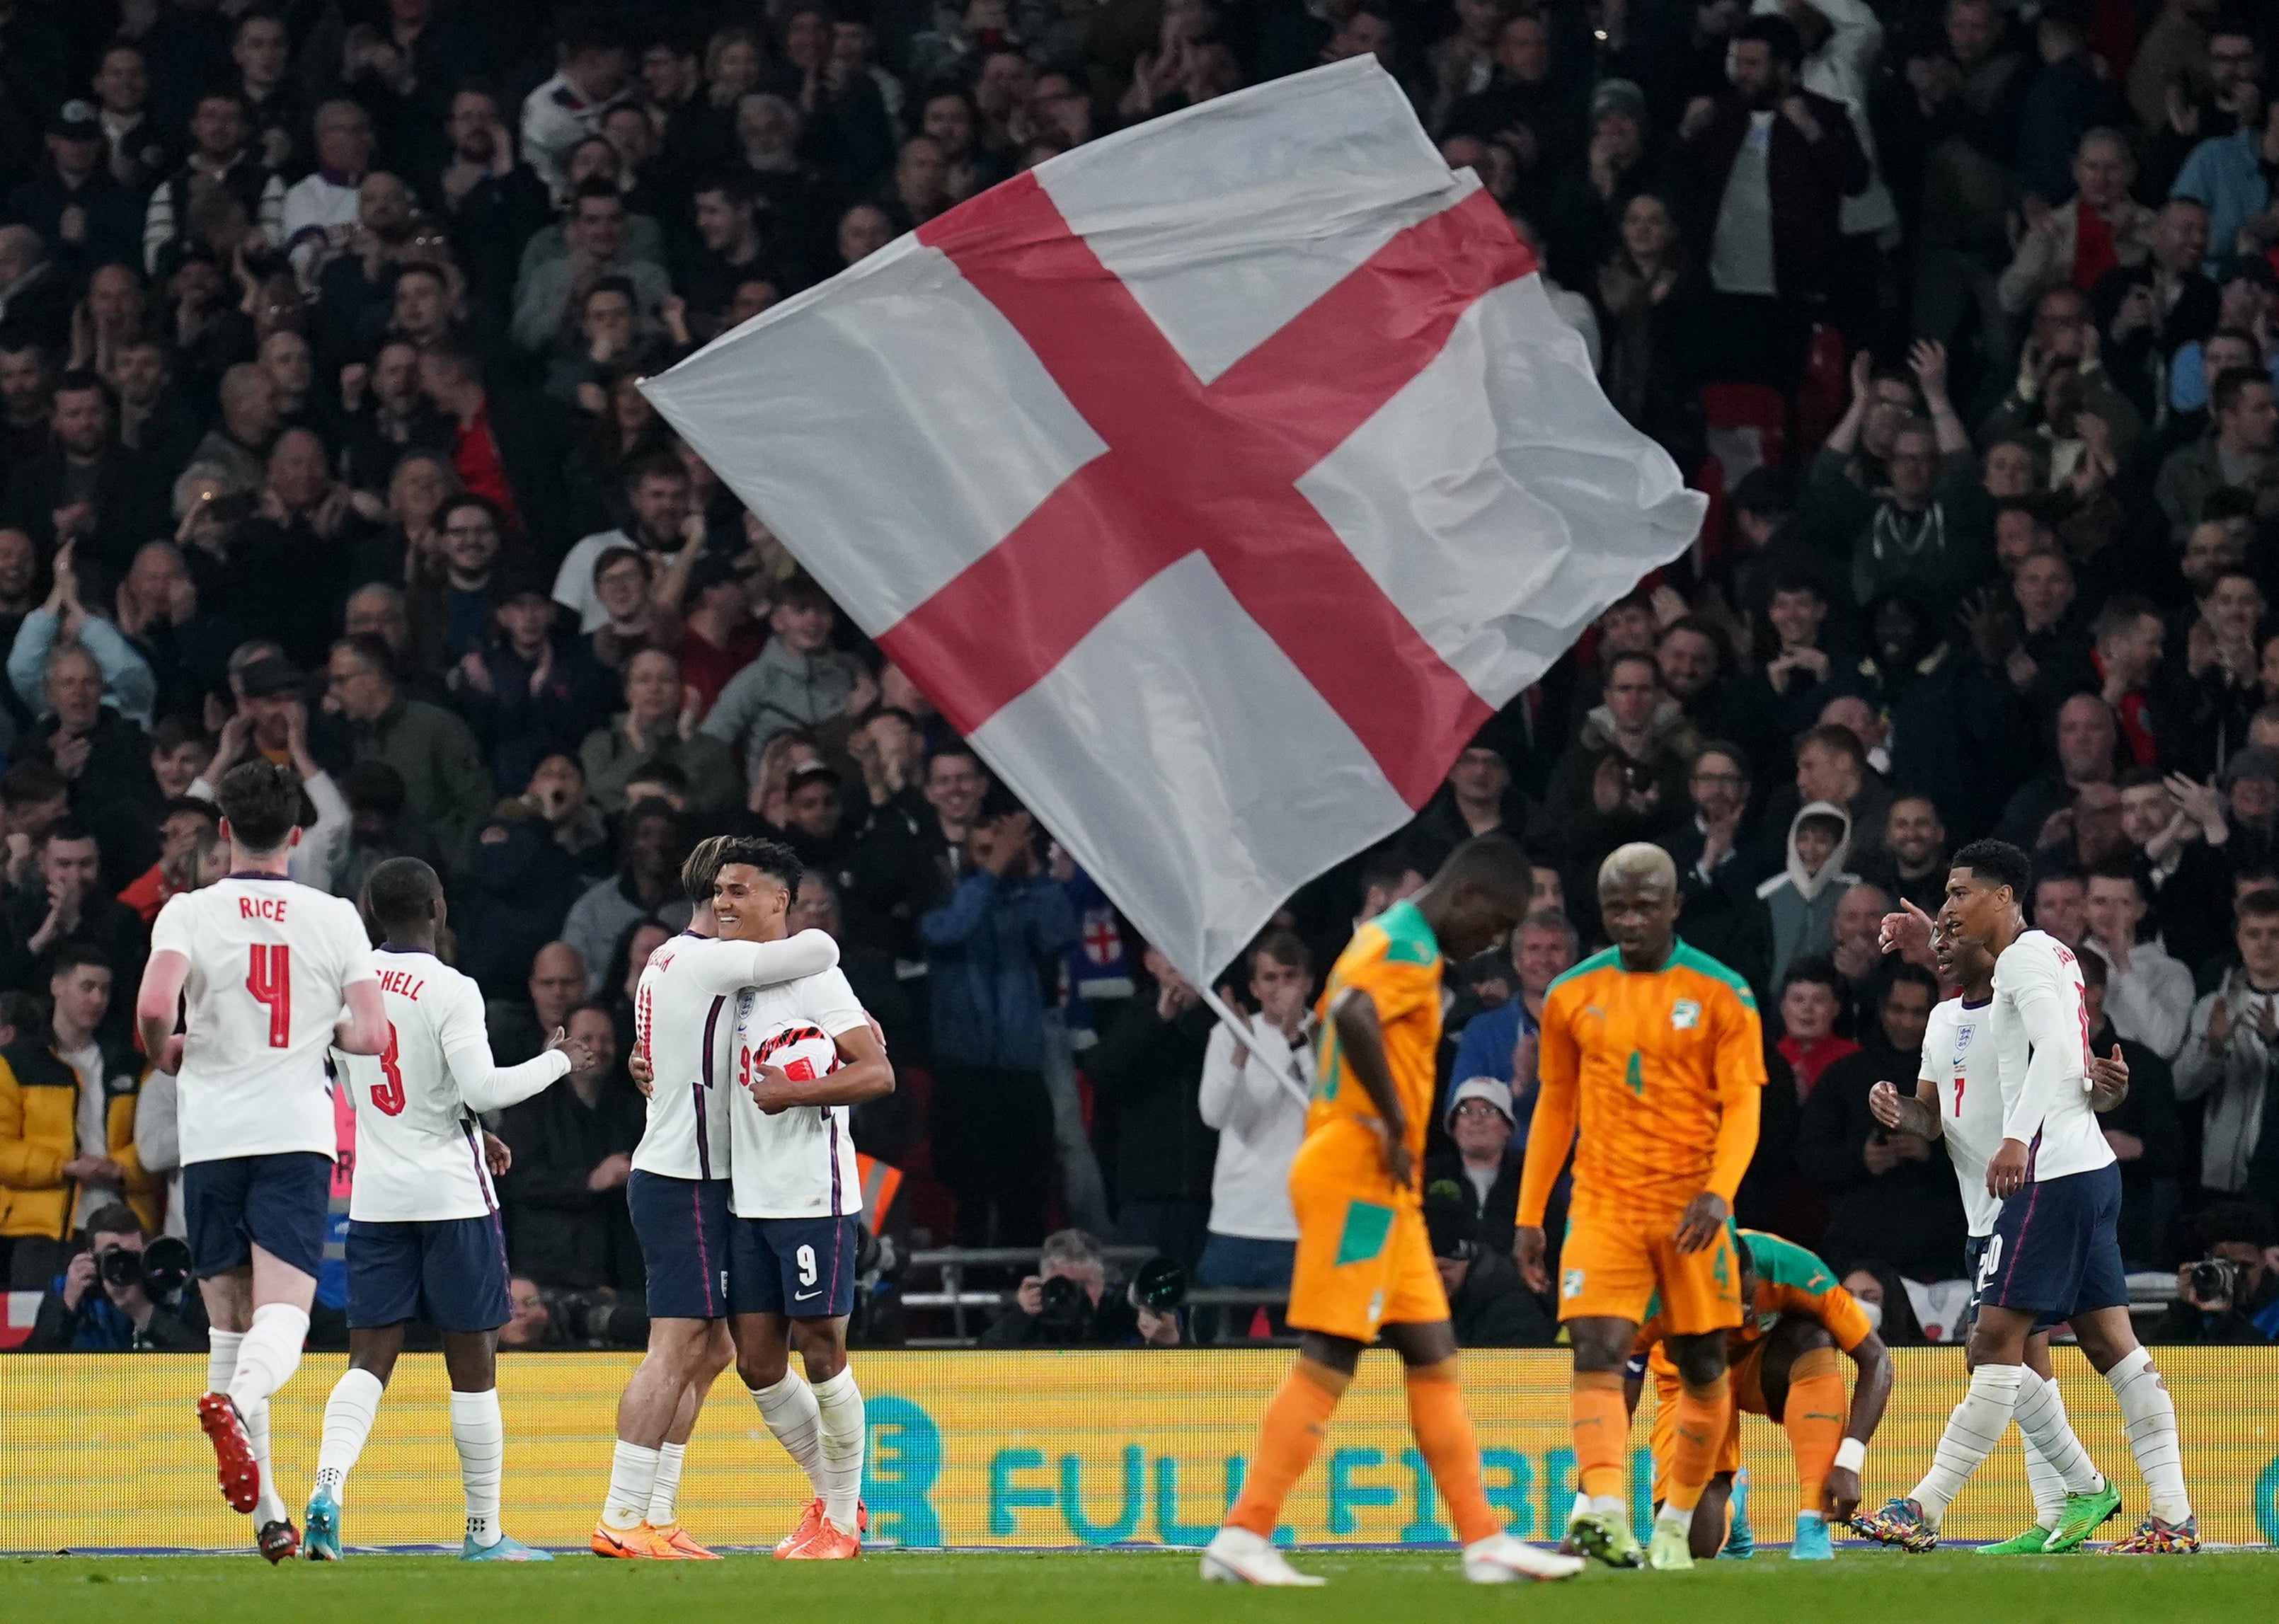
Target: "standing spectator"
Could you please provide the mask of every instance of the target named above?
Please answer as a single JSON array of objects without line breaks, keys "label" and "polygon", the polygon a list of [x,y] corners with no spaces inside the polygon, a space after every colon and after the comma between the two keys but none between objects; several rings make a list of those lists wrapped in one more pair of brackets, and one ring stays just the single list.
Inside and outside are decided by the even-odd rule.
[{"label": "standing spectator", "polygon": [[[778,588],[767,621],[771,637],[760,657],[730,680],[702,722],[703,733],[740,750],[748,772],[756,767],[765,745],[776,733],[794,727],[813,727],[864,709],[876,695],[875,685],[850,660],[829,648],[837,611],[822,589],[804,576],[795,576]],[[858,687],[864,691],[864,704],[856,704]]]},{"label": "standing spectator", "polygon": [[56,953],[47,981],[52,1012],[46,1030],[21,1031],[0,1056],[0,1239],[9,1243],[11,1288],[40,1290],[65,1268],[75,1236],[96,1213],[123,1199],[142,1203],[145,1225],[156,1222],[155,1191],[133,1148],[136,1075],[131,1053],[99,1037],[108,1020],[113,982],[111,965],[93,948],[71,945]]},{"label": "standing spectator", "polygon": [[2279,444],[2279,410],[2275,410],[2273,376],[2260,368],[2238,368],[2215,378],[2210,397],[2212,431],[2205,439],[2173,452],[2160,468],[2155,493],[2175,540],[2181,542],[2208,513],[2208,498],[2221,488],[2230,487],[2263,493],[2279,483],[2279,457],[2274,457],[2275,444]]},{"label": "standing spectator", "polygon": [[1513,1245],[1520,1174],[1524,1156],[1524,1135],[1517,1122],[1519,1114],[1510,1086],[1491,1077],[1466,1077],[1452,1089],[1443,1124],[1451,1148],[1428,1159],[1422,1181],[1426,1191],[1437,1191],[1444,1183],[1454,1186],[1459,1201],[1474,1225],[1475,1238],[1490,1252],[1508,1256]]},{"label": "standing spectator", "polygon": [[587,535],[578,541],[563,558],[554,587],[555,601],[579,616],[581,632],[591,634],[611,623],[611,611],[601,600],[596,585],[602,555],[625,548],[645,555],[654,571],[687,547],[703,543],[702,517],[692,509],[689,475],[678,458],[663,453],[633,462],[625,469],[622,499],[630,517],[631,525]]},{"label": "standing spectator", "polygon": [[1576,930],[1562,914],[1551,911],[1531,912],[1513,932],[1509,947],[1514,991],[1502,1003],[1475,1016],[1464,1024],[1454,1062],[1454,1075],[1460,1078],[1485,1076],[1508,1084],[1515,1099],[1524,1099],[1515,1143],[1524,1143],[1524,1118],[1531,1114],[1535,1082],[1536,1042],[1544,1000],[1552,983],[1573,966],[1579,954]]},{"label": "standing spectator", "polygon": [[1998,284],[2002,308],[2014,316],[2028,311],[2046,291],[2068,284],[2086,294],[2112,269],[2140,265],[2150,254],[2154,213],[2129,195],[2137,173],[2129,138],[2118,130],[2103,127],[2090,130],[2080,138],[2071,166],[2074,195],[2035,215],[2029,204],[2030,225]]},{"label": "standing spectator", "polygon": [[2279,1089],[2270,1085],[2272,1049],[2279,1039],[2279,892],[2258,890],[2238,899],[2236,936],[2241,967],[2227,974],[2218,990],[2198,1000],[2175,1066],[2175,1095],[2183,1105],[2201,1105],[2199,1186],[2205,1194],[2248,1197],[2268,1203],[2279,1191]]},{"label": "standing spectator", "polygon": [[2116,1157],[2122,1183],[2122,1205],[2119,1232],[2123,1258],[2131,1268],[2162,1267],[2174,1254],[2169,1237],[2180,1208],[2179,1176],[2185,1142],[2169,1061],[2143,1045],[2120,1037],[2106,1010],[2108,973],[2101,954],[2080,954],[2089,1053],[2106,1056],[2117,1048],[2129,1069],[2128,1097],[2101,1115],[2101,1130]]},{"label": "standing spectator", "polygon": [[564,230],[572,250],[562,257],[544,260],[527,270],[518,281],[510,332],[517,347],[539,355],[577,341],[574,323],[584,313],[586,297],[605,280],[621,280],[632,286],[640,318],[647,319],[672,295],[669,277],[657,263],[632,257],[626,250],[626,212],[623,196],[614,182],[595,178],[578,187]]},{"label": "standing spectator", "polygon": [[252,145],[254,132],[249,112],[241,96],[228,89],[212,89],[200,96],[188,124],[192,146],[184,165],[153,191],[145,217],[142,240],[143,269],[156,275],[167,251],[194,241],[194,226],[203,201],[214,200],[234,203],[242,212],[245,227],[256,230],[272,249],[281,245],[285,186]]},{"label": "standing spectator", "polygon": [[503,785],[526,782],[545,755],[576,749],[595,723],[609,713],[617,686],[578,640],[556,628],[556,609],[542,577],[518,571],[492,580],[494,633],[482,647],[469,650],[457,667],[459,704],[479,732],[494,783]]},{"label": "standing spectator", "polygon": [[[318,108],[313,123],[317,167],[286,191],[281,222],[286,252],[305,288],[316,287],[328,261],[346,251],[362,220],[363,188],[372,166],[374,147],[371,116],[356,102],[336,98]],[[271,165],[281,165],[272,146]]]},{"label": "standing spectator", "polygon": [[917,922],[926,954],[932,1046],[937,1063],[931,1124],[936,1167],[957,1201],[955,1235],[958,1245],[1022,1245],[1040,1238],[1054,1153],[1052,1107],[1041,1072],[1044,998],[1037,968],[1070,940],[1076,925],[1064,889],[1040,873],[1029,814],[1001,805],[986,808],[964,835],[964,875],[947,901]]},{"label": "standing spectator", "polygon": [[16,466],[7,483],[5,523],[27,533],[44,552],[65,541],[81,540],[84,559],[103,563],[115,576],[124,574],[136,549],[162,528],[165,517],[154,507],[155,484],[138,456],[118,444],[114,430],[111,390],[100,376],[90,371],[71,371],[58,379],[52,397],[50,444],[38,457]]},{"label": "standing spectator", "polygon": [[625,971],[624,960],[612,964],[612,955],[635,924],[650,918],[669,920],[675,929],[686,923],[693,910],[676,883],[687,844],[679,816],[668,802],[647,799],[627,812],[620,834],[621,856],[617,875],[595,883],[571,909],[562,929],[562,940],[576,950],[589,973],[587,996],[597,997],[614,988],[610,970]]},{"label": "standing spectator", "polygon": [[[2174,182],[2172,196],[2198,200],[2209,211],[2208,268],[2213,272],[2233,251],[2243,229],[2261,216],[2275,196],[2269,172],[2279,161],[2279,100],[2263,105],[2260,118],[2248,118],[2230,135],[2212,135],[2194,148]],[[2243,113],[2261,101],[2260,88],[2249,80],[2234,93]],[[2229,34],[2235,53],[2244,40],[2236,28]]]},{"label": "standing spectator", "polygon": [[121,183],[104,161],[104,130],[96,108],[85,100],[66,101],[49,117],[46,128],[46,161],[36,176],[18,185],[8,196],[9,215],[37,232],[48,254],[74,276],[87,266],[139,260],[142,218],[140,191]]},{"label": "standing spectator", "polygon": [[424,348],[420,363],[423,391],[451,425],[451,461],[462,486],[470,493],[487,498],[510,517],[528,540],[543,551],[564,540],[560,486],[565,437],[556,407],[541,395],[520,392],[493,393],[485,381],[482,363],[473,352],[446,342]]},{"label": "standing spectator", "polygon": [[870,937],[905,961],[921,961],[925,954],[917,931],[919,915],[946,895],[966,872],[967,836],[993,782],[971,747],[958,740],[937,745],[926,756],[925,772],[915,796],[899,795],[877,806],[848,864],[851,894]]},{"label": "standing spectator", "polygon": [[1629,838],[1639,838],[1681,816],[1687,771],[1701,744],[1681,705],[1662,692],[1656,662],[1649,653],[1615,655],[1607,665],[1603,703],[1591,710],[1575,742],[1560,759],[1546,791],[1546,816],[1561,829],[1578,860],[1594,856]]},{"label": "standing spectator", "polygon": [[1745,974],[1753,971],[1764,985],[1784,985],[1787,968],[1797,960],[1823,958],[1830,949],[1834,913],[1845,892],[1860,881],[1847,867],[1853,823],[1849,815],[1832,803],[1815,800],[1799,808],[1789,830],[1784,870],[1760,885]]},{"label": "standing spectator", "polygon": [[1775,1047],[1793,1071],[1797,1097],[1807,1101],[1824,1070],[1837,1061],[1857,1053],[1861,1046],[1836,1033],[1836,1023],[1844,1012],[1844,982],[1833,965],[1825,958],[1803,958],[1790,966],[1781,984],[1778,1009],[1784,1033]]},{"label": "standing spectator", "polygon": [[577,1007],[565,1023],[573,1044],[583,1042],[594,1062],[587,1069],[572,1072],[565,1083],[511,1107],[501,1119],[501,1135],[514,1154],[506,1188],[514,1268],[543,1287],[584,1291],[603,1286],[629,1293],[641,1290],[646,1277],[625,1197],[633,1152],[645,1126],[642,1104],[620,1065],[610,1012],[596,1003]]},{"label": "standing spectator", "polygon": [[572,148],[597,133],[607,112],[627,88],[631,73],[631,57],[612,19],[596,11],[580,11],[565,15],[558,28],[557,72],[530,92],[522,108],[521,142],[526,161],[559,203],[567,198],[566,162]]},{"label": "standing spectator", "polygon": [[1202,1005],[1192,984],[1151,945],[1141,954],[1147,979],[1086,1056],[1085,1067],[1113,1150],[1106,1172],[1116,1210],[1116,1244],[1151,1247],[1192,1271],[1204,1245],[1210,1214],[1217,1138],[1200,1113],[1200,1092],[1216,1017]]},{"label": "standing spectator", "polygon": [[1708,280],[1715,294],[1713,377],[1738,377],[1784,387],[1795,378],[1810,317],[1830,292],[1839,247],[1842,203],[1867,188],[1873,176],[1845,106],[1796,83],[1803,50],[1798,31],[1784,16],[1754,16],[1734,34],[1729,57],[1730,90],[1714,99],[1701,96],[1688,104],[1678,129],[1685,169],[1686,238],[1707,246]]},{"label": "standing spectator", "polygon": [[1202,1122],[1218,1134],[1207,1236],[1195,1273],[1204,1285],[1263,1291],[1286,1290],[1293,1264],[1297,1228],[1286,1186],[1289,1167],[1301,1141],[1316,1072],[1308,1010],[1315,987],[1310,953],[1293,932],[1269,932],[1248,953],[1250,996],[1259,1007],[1250,1026],[1270,1051],[1287,1045],[1288,1064],[1278,1069],[1265,1063],[1222,1023],[1212,1030],[1205,1054],[1198,1106]]},{"label": "standing spectator", "polygon": [[626,790],[642,770],[661,762],[673,763],[686,775],[692,806],[705,816],[716,814],[735,802],[738,784],[727,746],[697,726],[698,708],[693,692],[684,686],[677,659],[663,650],[647,649],[633,655],[625,668],[624,688],[626,709],[613,721],[587,733],[579,751],[590,796],[608,814],[623,806]]},{"label": "standing spectator", "polygon": [[57,576],[62,616],[78,626],[78,640],[58,643],[50,640],[61,623],[51,609],[27,616],[9,659],[10,677],[20,699],[39,701],[35,712],[42,719],[17,746],[19,757],[49,762],[71,785],[73,808],[92,818],[115,796],[148,800],[147,739],[134,716],[148,717],[156,686],[151,672],[109,621],[79,609],[75,574],[67,555],[58,558]]},{"label": "standing spectator", "polygon": [[1870,1113],[1867,1098],[1875,1083],[1884,1080],[1909,1097],[1925,1065],[1922,1047],[1928,1018],[1940,994],[1931,974],[1915,964],[1895,965],[1876,1003],[1872,1040],[1867,1046],[1825,1067],[1805,1100],[1798,1156],[1807,1176],[1830,1194],[1830,1224],[1816,1250],[1836,1257],[1881,1254],[1905,1275],[1945,1278],[1961,1252],[1968,1228],[1953,1172],[1943,1151],[1917,1136],[1884,1130]]},{"label": "standing spectator", "polygon": [[405,696],[386,645],[374,637],[344,638],[334,646],[327,672],[327,703],[346,718],[351,729],[355,761],[384,762],[401,777],[407,805],[433,835],[449,872],[463,871],[473,831],[487,816],[495,793],[473,734],[457,715],[426,701]]}]

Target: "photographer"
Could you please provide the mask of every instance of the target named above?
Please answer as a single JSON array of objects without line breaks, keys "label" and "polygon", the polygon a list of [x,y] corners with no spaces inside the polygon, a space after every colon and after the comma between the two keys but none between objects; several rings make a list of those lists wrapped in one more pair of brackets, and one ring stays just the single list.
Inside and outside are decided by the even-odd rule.
[{"label": "photographer", "polygon": [[1439,1273],[1450,1306],[1450,1318],[1458,1346],[1551,1346],[1557,1330],[1543,1306],[1522,1282],[1508,1248],[1487,1247],[1478,1237],[1480,1224],[1464,1191],[1451,1180],[1430,1184],[1424,1198],[1424,1214]]},{"label": "photographer", "polygon": [[39,1305],[35,1328],[24,1348],[25,1352],[205,1352],[207,1341],[204,1315],[196,1293],[183,1294],[191,1269],[187,1245],[165,1238],[147,1247],[140,1223],[129,1207],[115,1202],[95,1212],[88,1222],[88,1245],[48,1287]]},{"label": "photographer", "polygon": [[2205,1257],[2179,1268],[2175,1298],[2147,1341],[2159,1344],[2262,1345],[2279,1339],[2279,1253],[2271,1212],[2256,1202],[2228,1202],[2208,1208],[2198,1223],[2205,1243]]},{"label": "photographer", "polygon": [[1005,1310],[981,1337],[983,1346],[1040,1347],[1176,1346],[1183,1342],[1179,1309],[1186,1291],[1185,1271],[1160,1258],[1145,1266],[1132,1286],[1118,1292],[1109,1291],[1106,1265],[1092,1236],[1073,1228],[1047,1236],[1040,1249],[1039,1272],[1020,1283],[1015,1304]]}]

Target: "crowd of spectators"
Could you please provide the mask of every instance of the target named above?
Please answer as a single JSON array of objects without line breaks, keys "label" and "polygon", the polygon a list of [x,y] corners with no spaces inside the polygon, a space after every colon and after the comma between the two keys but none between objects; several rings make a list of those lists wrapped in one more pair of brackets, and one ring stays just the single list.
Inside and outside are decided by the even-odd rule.
[{"label": "crowd of spectators", "polygon": [[[1875,950],[1881,912],[1938,900],[1949,849],[1996,832],[2034,854],[2033,919],[2083,953],[2095,1042],[2128,1058],[2133,1090],[2106,1127],[2125,1172],[2129,1261],[2162,1271],[2209,1253],[2240,1266],[2220,1303],[2180,1275],[2175,1335],[2268,1334],[2279,1173],[2279,639],[2265,639],[2279,584],[2279,8],[2187,0],[778,0],[765,6],[478,6],[470,0],[16,0],[0,12],[0,1241],[12,1285],[49,1293],[42,1334],[73,1345],[161,1345],[191,1332],[89,1266],[88,1247],[180,1229],[173,1085],[122,1046],[151,918],[224,866],[210,785],[254,752],[298,770],[308,801],[295,877],[347,896],[381,858],[416,853],[448,877],[457,961],[485,986],[503,1061],[566,1024],[609,1062],[504,1116],[518,1346],[585,1336],[642,1284],[622,1193],[642,1114],[623,1071],[640,966],[689,915],[676,866],[703,834],[771,832],[809,863],[794,921],[832,930],[904,1084],[856,1115],[858,1144],[902,1180],[879,1227],[957,1243],[1034,1245],[1094,1304],[1113,1300],[1090,1238],[1155,1247],[1209,1284],[1269,1292],[1286,1278],[1294,1229],[1282,1181],[1311,1082],[1309,1004],[1353,925],[1409,892],[1468,834],[1512,831],[1540,863],[1534,910],[1505,950],[1455,967],[1429,1182],[1435,1250],[1472,1340],[1541,1340],[1550,1321],[1503,1265],[1534,1092],[1535,1025],[1548,982],[1596,944],[1595,865],[1620,841],[1661,842],[1682,874],[1684,935],[1757,986],[1773,1078],[1740,1216],[1819,1248],[1908,1324],[1901,1282],[1953,1274],[1963,1216],[1940,1146],[1876,1127],[1866,1090],[1914,1076],[1934,984]],[[635,381],[1008,175],[1099,136],[1316,63],[1369,54],[1397,78],[1449,163],[1472,169],[1530,243],[1615,405],[1715,498],[1702,537],[1485,728],[1410,830],[1308,885],[1224,980],[1278,1068],[1232,1036],[646,402]]]}]

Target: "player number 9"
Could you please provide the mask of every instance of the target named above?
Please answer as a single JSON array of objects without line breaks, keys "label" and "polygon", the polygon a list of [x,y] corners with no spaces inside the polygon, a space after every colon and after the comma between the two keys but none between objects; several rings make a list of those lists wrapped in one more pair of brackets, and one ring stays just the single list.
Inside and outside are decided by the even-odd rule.
[{"label": "player number 9", "polygon": [[802,1245],[797,1248],[795,1255],[799,1281],[802,1285],[814,1285],[817,1277],[817,1267],[815,1251],[811,1245]]}]

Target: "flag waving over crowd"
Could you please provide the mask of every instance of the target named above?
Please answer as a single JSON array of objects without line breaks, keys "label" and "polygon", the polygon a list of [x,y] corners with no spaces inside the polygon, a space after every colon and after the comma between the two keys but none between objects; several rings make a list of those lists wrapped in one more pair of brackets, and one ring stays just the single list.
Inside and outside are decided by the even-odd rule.
[{"label": "flag waving over crowd", "polygon": [[1623,422],[1600,392],[1580,339],[1554,316],[1528,253],[1477,180],[1442,163],[1393,80],[1363,57],[1226,96],[1066,153],[954,209],[831,280],[764,314],[643,387],[660,410],[1177,965],[1206,985],[1297,885],[1405,823],[1478,725],[1558,657],[1603,607],[1692,541],[1704,508],[1663,451]]}]

